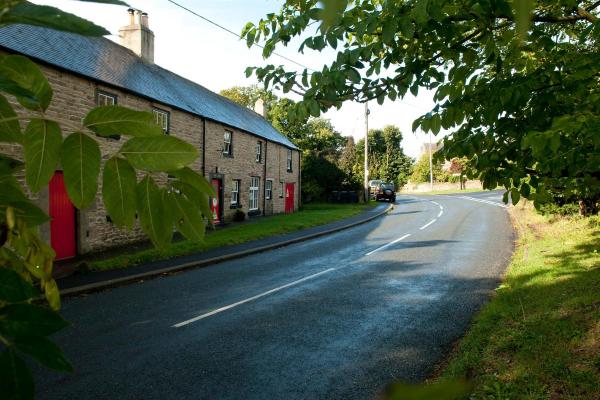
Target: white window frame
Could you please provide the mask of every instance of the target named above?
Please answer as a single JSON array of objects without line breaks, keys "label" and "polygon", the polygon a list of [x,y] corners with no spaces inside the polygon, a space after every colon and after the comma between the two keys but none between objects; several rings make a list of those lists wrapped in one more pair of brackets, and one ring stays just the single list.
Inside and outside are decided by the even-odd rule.
[{"label": "white window frame", "polygon": [[293,171],[292,166],[292,150],[290,149],[288,149],[287,156],[287,172],[291,172]]},{"label": "white window frame", "polygon": [[240,180],[235,178],[232,182],[231,201],[231,206],[235,206],[239,205],[239,198]]},{"label": "white window frame", "polygon": [[282,181],[280,181],[280,193],[279,197],[282,198],[284,197],[284,182]]},{"label": "white window frame", "polygon": [[153,108],[152,113],[153,111],[154,120],[156,124],[160,126],[165,134],[168,134],[169,132],[170,117],[170,113],[167,111],[156,108]]},{"label": "white window frame", "polygon": [[96,104],[99,106],[109,106],[116,105],[117,103],[117,96],[100,90],[97,90],[96,95]]},{"label": "white window frame", "polygon": [[223,139],[224,137],[223,150],[223,155],[228,157],[232,156],[232,144],[233,132],[231,131],[226,130],[225,129]]},{"label": "white window frame", "polygon": [[260,177],[252,176],[250,181],[249,196],[249,211],[255,211],[259,209],[259,197],[260,181]]},{"label": "white window frame", "polygon": [[259,140],[256,144],[256,157],[255,159],[257,163],[260,163],[262,160],[262,142],[260,141]]},{"label": "white window frame", "polygon": [[267,179],[265,182],[265,199],[267,200],[271,200],[272,198],[272,194],[273,180],[271,179]]}]

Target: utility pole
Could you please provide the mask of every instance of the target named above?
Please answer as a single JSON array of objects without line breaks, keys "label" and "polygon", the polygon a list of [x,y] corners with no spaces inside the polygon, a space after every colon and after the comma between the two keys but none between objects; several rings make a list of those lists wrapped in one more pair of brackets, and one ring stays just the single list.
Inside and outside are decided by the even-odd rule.
[{"label": "utility pole", "polygon": [[432,153],[432,149],[431,132],[429,132],[429,157],[430,177],[430,190],[433,191],[433,172]]},{"label": "utility pole", "polygon": [[368,116],[370,112],[368,108],[368,102],[365,102],[365,130],[364,153],[364,184],[365,202],[368,202],[370,199],[369,177],[368,162]]}]

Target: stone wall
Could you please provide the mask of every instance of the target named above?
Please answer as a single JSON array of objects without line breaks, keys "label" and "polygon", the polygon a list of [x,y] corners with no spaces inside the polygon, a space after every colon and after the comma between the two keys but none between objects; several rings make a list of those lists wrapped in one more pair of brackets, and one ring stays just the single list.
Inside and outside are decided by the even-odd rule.
[{"label": "stone wall", "polygon": [[[430,183],[421,183],[415,184],[408,182],[401,190],[402,193],[420,193],[427,192],[431,191],[431,187]],[[435,183],[434,181],[433,191],[460,190],[460,182],[452,183]],[[482,189],[482,183],[478,180],[469,180],[465,182],[465,189]]]}]

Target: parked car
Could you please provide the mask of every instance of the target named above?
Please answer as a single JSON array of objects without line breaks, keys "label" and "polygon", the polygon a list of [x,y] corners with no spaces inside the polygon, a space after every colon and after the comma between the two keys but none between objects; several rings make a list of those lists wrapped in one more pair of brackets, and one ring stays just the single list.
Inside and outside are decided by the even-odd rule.
[{"label": "parked car", "polygon": [[391,202],[395,202],[396,200],[395,185],[392,183],[381,182],[376,188],[375,191],[375,201],[379,201],[383,199],[387,200]]},{"label": "parked car", "polygon": [[369,180],[368,184],[369,186],[370,199],[375,199],[375,193],[377,186],[384,182],[382,181],[384,180]]}]

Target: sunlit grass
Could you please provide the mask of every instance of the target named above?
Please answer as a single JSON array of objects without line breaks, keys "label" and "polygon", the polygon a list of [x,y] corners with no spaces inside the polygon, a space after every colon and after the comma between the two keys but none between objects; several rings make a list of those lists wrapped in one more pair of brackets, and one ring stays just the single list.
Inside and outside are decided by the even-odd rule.
[{"label": "sunlit grass", "polygon": [[166,259],[225,246],[238,244],[271,236],[284,234],[332,222],[356,215],[376,205],[372,202],[368,204],[327,204],[321,203],[305,205],[300,211],[292,214],[283,214],[270,217],[263,217],[240,223],[212,231],[208,228],[208,233],[202,243],[196,243],[185,240],[174,243],[166,249],[160,250],[152,248],[123,254],[100,260],[91,261],[87,264],[91,270],[103,270],[124,268],[157,260]]},{"label": "sunlit grass", "polygon": [[529,208],[517,207],[511,211],[520,236],[517,249],[503,283],[496,291],[496,295],[476,318],[470,331],[457,348],[444,372],[444,377],[470,379],[475,386],[473,399],[600,399],[600,217],[585,218],[575,217],[549,218],[538,215]]}]

